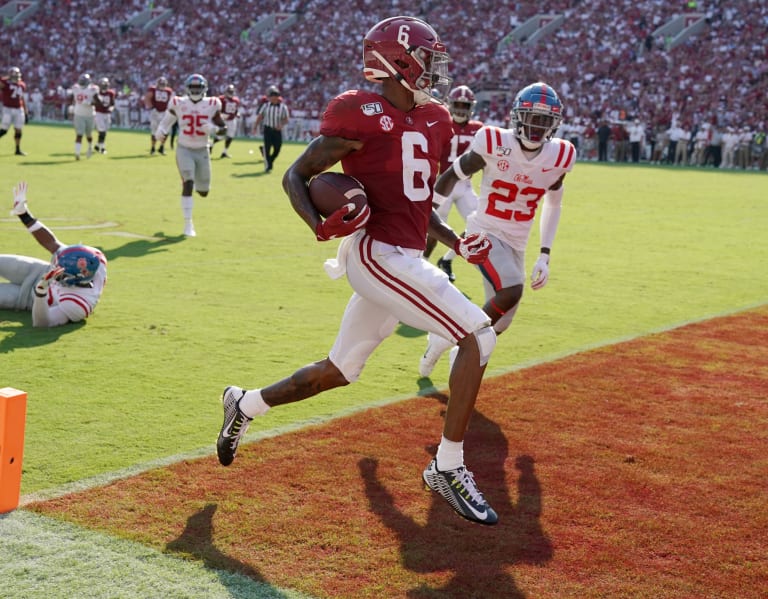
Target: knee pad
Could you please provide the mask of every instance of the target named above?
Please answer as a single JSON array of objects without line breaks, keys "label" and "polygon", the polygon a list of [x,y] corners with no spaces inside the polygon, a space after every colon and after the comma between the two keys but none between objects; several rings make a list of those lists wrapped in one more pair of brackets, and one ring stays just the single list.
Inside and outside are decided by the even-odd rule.
[{"label": "knee pad", "polygon": [[497,339],[496,334],[492,326],[488,325],[474,332],[475,337],[478,345],[480,356],[480,365],[485,366],[488,362],[491,355],[495,347]]}]

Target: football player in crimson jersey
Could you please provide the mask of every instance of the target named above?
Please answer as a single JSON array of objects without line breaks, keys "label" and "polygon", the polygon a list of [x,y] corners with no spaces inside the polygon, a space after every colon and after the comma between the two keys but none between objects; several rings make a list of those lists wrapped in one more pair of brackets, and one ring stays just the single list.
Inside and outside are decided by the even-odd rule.
[{"label": "football player in crimson jersey", "polygon": [[[225,88],[225,93],[218,97],[222,105],[221,114],[227,125],[227,134],[225,138],[224,147],[220,157],[223,158],[229,158],[228,150],[239,127],[241,101],[235,92],[235,87],[232,83]],[[214,136],[212,144],[214,145],[219,140]]]},{"label": "football player in crimson jersey", "polygon": [[[157,79],[156,84],[150,86],[145,94],[143,99],[145,107],[150,111],[151,155],[155,155],[157,142],[156,133],[157,129],[166,111],[171,100],[174,96],[173,90],[169,85],[166,77],[162,76]],[[159,154],[164,155],[164,143],[159,143]]]},{"label": "football player in crimson jersey", "polygon": [[26,93],[26,86],[22,79],[20,69],[12,66],[7,76],[0,78],[0,95],[2,102],[2,120],[0,124],[0,137],[4,136],[12,125],[14,128],[15,154],[21,156],[25,155],[20,146],[23,128],[28,119],[28,110],[25,99]]},{"label": "football player in crimson jersey", "polygon": [[17,216],[39,244],[52,254],[49,261],[25,256],[8,254],[0,255],[0,276],[9,282],[0,282],[0,309],[13,310],[31,310],[33,327],[52,327],[84,320],[91,315],[103,292],[107,278],[107,261],[101,250],[85,245],[65,245],[40,221],[29,212],[26,198],[27,182],[19,182],[13,191],[14,199],[11,215]]},{"label": "football player in crimson jersey", "polygon": [[96,151],[106,155],[105,138],[111,126],[111,115],[115,108],[116,93],[114,89],[109,89],[109,80],[106,76],[99,80],[98,86],[100,91],[94,96],[95,118],[95,124],[98,134],[98,138],[95,147]]},{"label": "football player in crimson jersey", "polygon": [[186,95],[173,97],[163,118],[157,128],[155,136],[161,147],[174,124],[179,122],[179,135],[176,153],[176,162],[182,181],[181,205],[185,221],[184,235],[188,237],[196,236],[192,218],[193,204],[193,190],[203,197],[208,195],[211,179],[211,166],[209,146],[209,135],[226,135],[226,124],[221,115],[221,101],[216,97],[208,97],[206,94],[208,87],[206,79],[197,73],[188,77],[185,83]]},{"label": "football player in crimson jersey", "polygon": [[[540,254],[531,272],[531,289],[542,289],[548,281],[550,253],[560,218],[564,178],[576,162],[576,149],[570,141],[552,137],[562,120],[563,106],[555,90],[545,83],[537,82],[522,89],[515,98],[511,116],[511,128],[484,127],[476,134],[469,151],[463,154],[450,169],[442,173],[435,186],[435,195],[439,204],[442,196],[448,196],[456,184],[482,170],[481,189],[477,210],[467,218],[467,231],[486,233],[493,243],[488,261],[478,266],[483,278],[485,293],[484,311],[490,318],[498,335],[509,327],[522,296],[525,277],[525,250],[536,213],[540,207]],[[419,370],[422,376],[428,376],[443,353],[455,344],[451,339],[429,333],[427,351],[421,359]]]},{"label": "football player in crimson jersey", "polygon": [[[446,73],[449,57],[434,28],[417,18],[403,16],[383,20],[370,30],[364,40],[364,74],[367,80],[381,84],[381,93],[357,90],[347,91],[331,100],[323,115],[319,134],[285,173],[282,183],[293,207],[319,242],[344,236],[335,259],[325,263],[332,279],[345,275],[354,291],[343,316],[337,338],[327,357],[307,365],[284,379],[250,391],[230,385],[223,393],[224,421],[217,444],[218,456],[223,466],[232,463],[238,444],[252,418],[274,407],[298,401],[357,380],[372,353],[400,322],[450,338],[461,347],[450,380],[450,396],[437,455],[422,473],[423,482],[442,496],[463,517],[484,524],[495,524],[498,516],[482,496],[463,460],[463,442],[487,362],[496,342],[488,316],[450,283],[446,274],[422,257],[428,233],[471,262],[482,263],[490,248],[485,235],[459,236],[442,220],[432,206],[432,193],[443,148],[450,144],[453,134],[449,110],[431,94],[443,97],[451,82]],[[368,208],[347,221],[351,203],[322,221],[306,190],[312,177],[340,163],[345,173],[358,179],[366,188]]]},{"label": "football player in crimson jersey", "polygon": [[[458,157],[468,149],[475,134],[484,124],[480,121],[471,119],[476,103],[475,95],[469,87],[464,85],[454,88],[448,95],[447,104],[453,120],[453,135],[450,145],[444,148],[440,163],[440,173],[446,171]],[[442,204],[435,204],[439,215],[447,221],[451,206],[455,205],[462,218],[466,223],[467,216],[476,209],[478,197],[473,188],[471,180],[467,179],[458,183]],[[451,281],[456,280],[452,268],[452,261],[456,255],[452,249],[448,249],[444,256],[438,260],[438,267],[445,271]],[[429,257],[436,244],[436,240],[428,238],[425,256]]]}]

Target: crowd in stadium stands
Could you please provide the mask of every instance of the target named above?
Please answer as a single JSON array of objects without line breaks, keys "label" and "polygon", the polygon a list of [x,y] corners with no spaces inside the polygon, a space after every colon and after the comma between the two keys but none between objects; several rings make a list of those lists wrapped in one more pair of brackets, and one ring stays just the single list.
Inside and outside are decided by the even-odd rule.
[{"label": "crowd in stadium stands", "polygon": [[[108,77],[119,92],[116,125],[141,128],[148,120],[139,100],[147,87],[163,74],[177,89],[189,73],[199,72],[209,79],[211,93],[219,93],[232,82],[246,107],[243,134],[249,133],[255,107],[269,86],[278,84],[294,115],[287,139],[309,139],[316,130],[318,116],[329,99],[346,88],[370,86],[361,78],[361,38],[376,21],[395,14],[421,16],[436,28],[454,60],[450,69],[456,85],[467,84],[482,98],[477,117],[491,124],[505,124],[514,91],[531,82],[542,79],[556,88],[567,107],[566,122],[559,134],[577,141],[581,159],[599,159],[598,128],[605,123],[611,128],[607,160],[632,160],[628,130],[637,122],[643,127],[641,160],[686,164],[712,164],[738,168],[742,162],[722,160],[730,148],[697,152],[697,144],[724,146],[728,132],[751,133],[750,160],[765,169],[765,137],[768,115],[768,4],[762,0],[678,2],[663,0],[556,0],[546,3],[528,1],[500,3],[496,0],[449,0],[408,3],[397,0],[355,0],[334,4],[324,0],[262,1],[255,5],[214,0],[159,0],[153,3],[159,9],[172,9],[172,16],[148,33],[124,24],[130,17],[146,8],[146,0],[128,0],[93,3],[88,0],[52,2],[21,23],[0,28],[0,48],[3,67],[20,66],[31,96],[37,88],[35,117],[58,119],[67,117],[67,91],[81,72]],[[548,13],[566,16],[562,25],[535,45],[501,41],[518,25],[540,12],[543,3]],[[667,39],[652,36],[655,29],[686,11],[706,14],[706,28],[670,50]],[[296,14],[298,19],[281,30],[272,27],[258,33],[255,24],[272,13]],[[685,135],[686,157],[670,155],[670,136]]]}]

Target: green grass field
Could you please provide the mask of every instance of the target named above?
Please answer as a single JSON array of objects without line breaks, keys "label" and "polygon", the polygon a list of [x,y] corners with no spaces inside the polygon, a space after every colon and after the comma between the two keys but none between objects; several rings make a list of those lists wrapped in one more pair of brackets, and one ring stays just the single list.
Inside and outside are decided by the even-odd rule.
[{"label": "green grass field", "polygon": [[[303,147],[287,144],[272,175],[264,175],[255,140],[235,140],[230,161],[213,159],[213,182],[210,197],[195,199],[196,239],[181,238],[180,186],[173,155],[148,157],[149,136],[134,132],[112,132],[108,139],[109,154],[74,162],[72,131],[68,128],[32,126],[25,129],[24,146],[28,157],[13,157],[10,139],[3,145],[3,192],[8,208],[16,180],[28,180],[30,209],[67,243],[85,242],[102,248],[109,259],[109,284],[95,313],[85,326],[32,331],[28,313],[1,312],[2,384],[29,392],[23,493],[34,492],[171,455],[211,448],[221,420],[217,398],[226,383],[250,387],[265,384],[327,354],[350,290],[345,281],[330,281],[322,270],[322,260],[335,254],[335,242],[319,243],[292,210],[281,188],[280,174]],[[768,177],[763,173],[740,173],[585,164],[579,163],[566,181],[565,207],[553,253],[551,282],[540,292],[527,291],[513,327],[501,338],[491,365],[498,372],[573,351],[764,303],[768,298],[764,264],[768,263]],[[328,416],[387,398],[406,397],[419,391],[416,367],[426,339],[417,332],[403,328],[377,351],[358,384],[270,414],[258,428],[271,429],[309,418]],[[47,258],[44,252],[14,217],[0,218],[4,252]],[[479,275],[457,260],[458,286],[477,302],[482,297]],[[437,387],[446,384],[446,365],[441,363],[432,379]]]},{"label": "green grass field", "polygon": [[[109,259],[109,283],[96,312],[85,325],[33,331],[28,313],[0,311],[0,385],[27,391],[28,401],[22,494],[26,498],[53,496],[71,488],[183,458],[212,454],[221,419],[219,396],[225,384],[253,387],[267,384],[328,353],[350,291],[345,281],[330,281],[322,270],[322,260],[335,254],[335,242],[320,244],[292,210],[281,188],[281,174],[303,147],[287,143],[272,174],[264,175],[256,140],[235,140],[227,162],[214,149],[212,193],[195,201],[196,239],[181,238],[180,186],[173,155],[149,157],[149,134],[113,131],[108,138],[109,155],[74,162],[71,128],[32,125],[24,129],[24,157],[14,157],[11,139],[2,139],[0,205],[12,206],[11,188],[19,179],[29,181],[29,209],[68,243],[84,242],[102,248]],[[500,340],[491,363],[492,375],[590,348],[767,303],[768,293],[765,265],[768,261],[768,175],[761,173],[579,163],[567,178],[563,216],[553,251],[550,282],[542,292],[527,291],[513,326]],[[426,340],[422,333],[402,327],[375,352],[359,383],[273,412],[250,427],[249,439],[422,393],[427,383],[419,379],[416,368]],[[14,216],[0,217],[1,251],[48,258]],[[472,300],[481,301],[480,275],[457,260],[457,284]],[[441,362],[431,381],[437,388],[445,387],[447,366]],[[22,528],[31,517],[20,510],[18,519],[5,524]],[[529,264],[536,258],[536,230],[530,245]],[[44,530],[42,538],[70,533]]]}]

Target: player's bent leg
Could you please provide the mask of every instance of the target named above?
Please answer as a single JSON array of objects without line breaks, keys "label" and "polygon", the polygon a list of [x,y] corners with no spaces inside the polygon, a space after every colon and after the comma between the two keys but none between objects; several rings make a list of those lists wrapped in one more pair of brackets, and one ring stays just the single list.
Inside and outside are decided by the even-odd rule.
[{"label": "player's bent leg", "polygon": [[[498,290],[493,297],[486,302],[483,308],[486,314],[491,318],[491,322],[495,325],[500,321],[505,319],[506,315],[512,311],[512,317],[516,309],[519,304],[523,294],[523,285],[515,285]],[[497,332],[501,332],[507,328],[511,322],[511,315],[504,328],[495,327]]]}]

